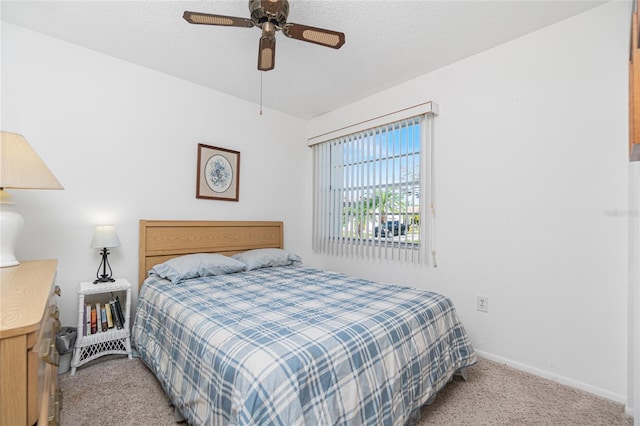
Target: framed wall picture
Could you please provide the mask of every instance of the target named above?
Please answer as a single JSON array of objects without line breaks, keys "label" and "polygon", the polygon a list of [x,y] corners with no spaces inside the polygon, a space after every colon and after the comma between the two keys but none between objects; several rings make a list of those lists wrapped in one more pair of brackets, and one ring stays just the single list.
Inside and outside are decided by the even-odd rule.
[{"label": "framed wall picture", "polygon": [[239,201],[240,152],[234,151],[227,149],[202,144],[198,144],[197,174],[196,191],[196,198],[235,201]]}]

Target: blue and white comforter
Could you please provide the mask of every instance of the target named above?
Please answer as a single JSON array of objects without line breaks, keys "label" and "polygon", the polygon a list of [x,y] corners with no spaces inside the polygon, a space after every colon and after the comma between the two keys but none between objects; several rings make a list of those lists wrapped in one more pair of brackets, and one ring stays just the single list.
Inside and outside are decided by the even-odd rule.
[{"label": "blue and white comforter", "polygon": [[410,288],[380,284],[335,273],[308,268],[276,267],[215,277],[197,278],[177,284],[153,277],[148,278],[141,289],[133,330],[133,339],[142,359],[157,377],[173,403],[191,424],[214,425],[390,425],[405,425],[413,413],[446,384],[455,372],[476,362],[475,353],[449,299],[441,295]]}]

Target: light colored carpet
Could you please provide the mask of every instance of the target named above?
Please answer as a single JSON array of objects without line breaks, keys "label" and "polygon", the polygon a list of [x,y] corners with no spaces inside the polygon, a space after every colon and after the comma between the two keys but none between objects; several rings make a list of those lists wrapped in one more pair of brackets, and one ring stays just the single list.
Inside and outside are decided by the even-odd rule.
[{"label": "light colored carpet", "polygon": [[[623,405],[480,358],[477,365],[470,368],[467,382],[456,376],[438,396],[434,403],[422,409],[422,418],[415,426],[436,425],[553,425],[582,426],[593,425],[612,426],[633,424],[633,420],[624,414]],[[152,374],[139,359],[128,360],[122,357],[104,357],[78,369],[74,377],[67,373],[59,376],[64,396],[60,422],[64,426],[137,425],[164,426],[175,425],[173,410],[160,386]]]}]

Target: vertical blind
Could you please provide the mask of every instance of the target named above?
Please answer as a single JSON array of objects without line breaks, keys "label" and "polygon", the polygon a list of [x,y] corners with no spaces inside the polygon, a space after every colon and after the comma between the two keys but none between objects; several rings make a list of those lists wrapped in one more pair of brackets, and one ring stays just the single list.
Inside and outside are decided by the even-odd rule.
[{"label": "vertical blind", "polygon": [[314,251],[324,254],[368,259],[393,260],[421,264],[429,264],[429,254],[433,254],[435,267],[435,236],[433,201],[433,114],[423,114],[354,133],[313,145],[314,188],[313,245]]}]

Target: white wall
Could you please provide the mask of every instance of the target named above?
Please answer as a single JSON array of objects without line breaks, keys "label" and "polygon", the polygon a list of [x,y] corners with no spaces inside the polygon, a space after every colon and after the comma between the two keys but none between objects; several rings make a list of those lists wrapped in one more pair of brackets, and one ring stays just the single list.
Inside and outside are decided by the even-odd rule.
[{"label": "white wall", "polygon": [[[488,356],[622,402],[627,395],[627,218],[616,213],[627,209],[627,71],[630,10],[629,2],[612,2],[310,121],[308,137],[431,99],[440,105],[440,116],[436,118],[436,152],[438,267],[434,269],[313,256],[314,263],[360,276],[435,290],[451,296],[477,350]],[[475,311],[476,295],[489,296],[489,314]]]},{"label": "white wall", "polygon": [[[123,246],[111,250],[110,260],[115,276],[123,276],[135,284],[138,276],[138,220],[143,219],[255,220],[283,220],[285,224],[285,246],[304,256],[309,249],[306,234],[310,226],[311,208],[309,203],[296,203],[296,197],[308,190],[310,179],[307,169],[311,154],[305,146],[305,121],[267,109],[260,117],[258,106],[196,85],[3,22],[2,27],[2,129],[23,134],[64,186],[64,191],[10,191],[25,220],[25,227],[16,250],[18,259],[59,258],[58,278],[63,294],[60,306],[64,325],[75,325],[77,312],[76,282],[93,280],[99,263],[98,251],[89,248],[95,224],[115,223]],[[240,202],[202,200],[194,198],[198,142],[241,151]]]},{"label": "white wall", "polygon": [[[627,302],[627,219],[615,212],[627,209],[627,52],[630,3],[613,2],[305,123],[293,117],[267,110],[261,118],[255,105],[2,22],[1,129],[23,133],[63,184],[65,191],[10,191],[27,222],[16,252],[20,259],[59,258],[58,282],[63,287],[62,318],[65,325],[75,323],[76,282],[92,279],[100,259],[89,247],[94,224],[115,223],[123,244],[110,257],[115,274],[137,281],[138,219],[285,220],[285,245],[313,264],[371,278],[436,290],[451,296],[479,352],[623,402],[626,394]],[[440,104],[441,114],[436,120],[438,239],[438,269],[319,257],[310,253],[311,183],[309,150],[302,141],[308,136],[430,99]],[[240,203],[195,199],[196,143],[201,142],[242,151]],[[490,298],[488,315],[475,311],[475,298],[479,293]]]}]

